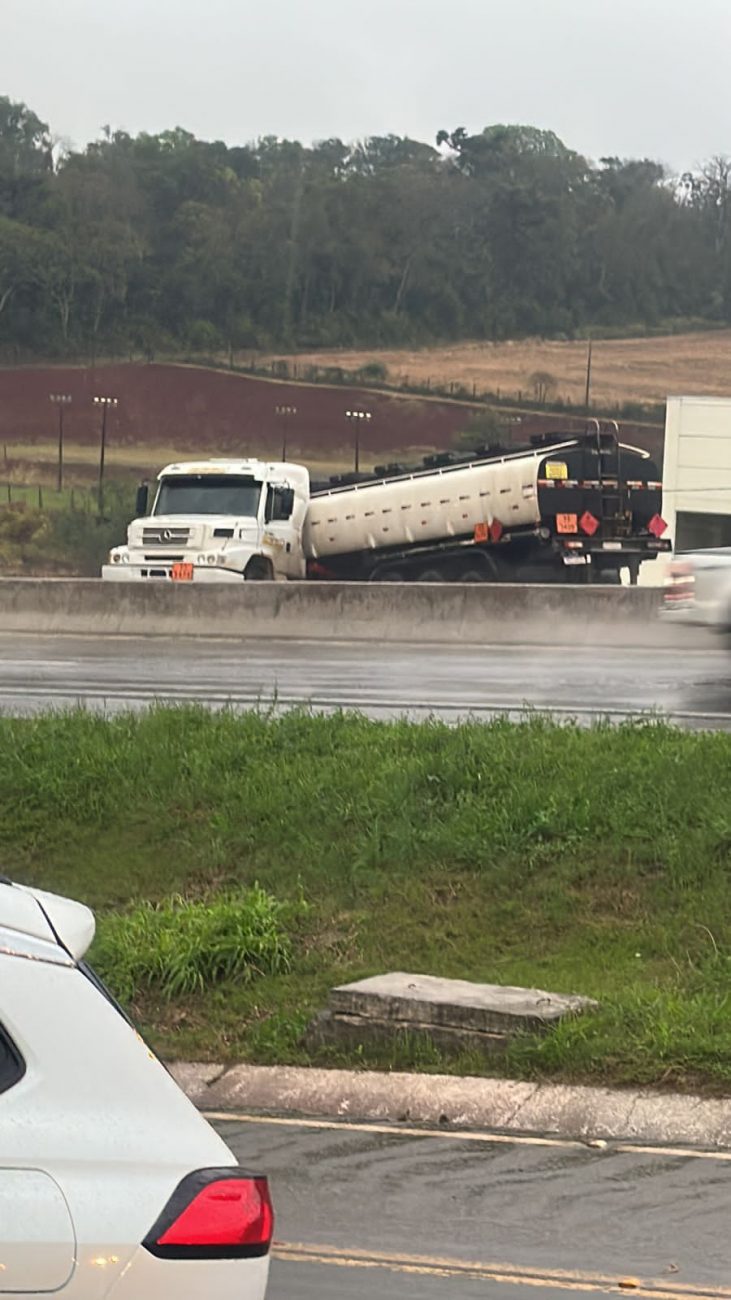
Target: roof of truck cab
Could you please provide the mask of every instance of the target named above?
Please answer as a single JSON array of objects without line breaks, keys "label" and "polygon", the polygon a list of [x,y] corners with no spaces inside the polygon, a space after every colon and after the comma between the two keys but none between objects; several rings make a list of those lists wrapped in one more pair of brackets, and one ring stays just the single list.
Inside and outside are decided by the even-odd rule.
[{"label": "roof of truck cab", "polygon": [[220,458],[197,461],[172,463],[164,467],[158,475],[159,480],[165,476],[178,475],[232,474],[245,475],[280,472],[286,472],[292,469],[299,469],[303,467],[283,462],[268,462],[253,458],[247,459]]}]

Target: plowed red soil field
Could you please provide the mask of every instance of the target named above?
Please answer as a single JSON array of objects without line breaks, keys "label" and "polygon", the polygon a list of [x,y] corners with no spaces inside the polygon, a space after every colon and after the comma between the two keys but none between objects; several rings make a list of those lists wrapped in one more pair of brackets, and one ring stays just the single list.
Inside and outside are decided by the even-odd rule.
[{"label": "plowed red soil field", "polygon": [[[68,393],[73,400],[64,417],[67,444],[98,446],[101,415],[92,398],[103,395],[117,397],[118,405],[109,410],[107,435],[110,463],[114,462],[114,448],[166,448],[209,456],[219,454],[280,456],[284,428],[276,406],[297,407],[287,422],[287,452],[290,459],[350,462],[354,429],[344,413],[354,406],[370,412],[372,418],[361,425],[361,466],[370,466],[385,454],[450,447],[474,411],[465,403],[387,394],[368,390],[271,380],[195,366],[157,363],[106,365],[94,367],[36,367],[0,369],[0,440],[12,460],[13,448],[52,443],[57,427],[57,413],[49,399],[51,394]],[[512,427],[517,438],[539,430],[584,427],[584,421],[560,416],[534,415]],[[660,433],[625,426],[622,433],[656,452]]]},{"label": "plowed red soil field", "polygon": [[282,443],[282,418],[275,413],[276,405],[296,406],[297,414],[288,419],[289,454],[335,451],[349,447],[354,433],[344,413],[354,405],[371,412],[372,418],[361,430],[364,451],[374,452],[412,446],[449,446],[455,433],[466,425],[470,412],[458,403],[401,398],[368,391],[280,382],[190,366],[163,364],[128,364],[88,368],[64,367],[0,369],[0,440],[10,443],[46,442],[56,429],[57,415],[48,398],[51,393],[69,393],[73,401],[66,415],[66,437],[74,443],[98,443],[101,413],[92,401],[95,395],[117,396],[118,406],[109,410],[108,441],[126,445],[154,444],[215,453],[253,454],[279,451]]}]

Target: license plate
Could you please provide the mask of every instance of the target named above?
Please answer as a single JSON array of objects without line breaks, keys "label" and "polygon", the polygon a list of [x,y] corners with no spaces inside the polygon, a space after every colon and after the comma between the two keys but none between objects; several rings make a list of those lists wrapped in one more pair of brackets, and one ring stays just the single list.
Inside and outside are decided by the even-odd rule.
[{"label": "license plate", "polygon": [[564,555],[562,558],[563,564],[568,566],[585,565],[588,563],[588,558],[583,555]]},{"label": "license plate", "polygon": [[194,574],[194,567],[192,563],[185,563],[179,562],[172,565],[171,575],[172,581],[192,581]]},{"label": "license plate", "polygon": [[556,515],[556,529],[559,534],[576,534],[578,531],[578,519],[576,513],[560,513]]},{"label": "license plate", "polygon": [[602,549],[606,551],[622,551],[622,543],[615,541],[606,541],[602,543]]}]

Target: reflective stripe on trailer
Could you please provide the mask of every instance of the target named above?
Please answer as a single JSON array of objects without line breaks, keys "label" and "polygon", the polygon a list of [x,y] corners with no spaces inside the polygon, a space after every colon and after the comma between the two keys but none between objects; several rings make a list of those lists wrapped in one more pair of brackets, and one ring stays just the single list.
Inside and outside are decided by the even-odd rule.
[{"label": "reflective stripe on trailer", "polygon": [[537,480],[538,486],[542,488],[569,488],[588,489],[615,488],[622,486],[634,490],[662,490],[661,482],[626,481],[621,485],[614,479],[578,481],[574,480],[547,480]]}]

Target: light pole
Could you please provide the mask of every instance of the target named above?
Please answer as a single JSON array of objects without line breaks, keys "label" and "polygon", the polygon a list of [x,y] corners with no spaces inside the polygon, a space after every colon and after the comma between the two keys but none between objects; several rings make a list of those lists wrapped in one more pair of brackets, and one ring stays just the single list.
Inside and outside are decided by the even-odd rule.
[{"label": "light pole", "polygon": [[107,415],[108,408],[118,406],[118,398],[110,396],[95,396],[93,400],[95,405],[102,408],[102,416],[100,442],[100,452],[98,486],[98,507],[100,514],[103,509],[103,489],[105,462]]},{"label": "light pole", "polygon": [[57,482],[57,490],[61,492],[63,485],[63,463],[64,441],[64,410],[66,406],[70,405],[72,399],[71,395],[65,394],[49,394],[50,402],[58,407],[59,424],[58,425],[58,459]]},{"label": "light pole", "polygon": [[282,447],[282,461],[285,462],[287,458],[287,443],[288,423],[291,418],[297,416],[297,407],[290,405],[276,405],[274,409],[276,416],[282,420],[283,424]]},{"label": "light pole", "polygon": [[360,451],[360,432],[363,427],[369,423],[372,418],[371,412],[358,409],[352,409],[345,412],[346,419],[354,425],[354,472],[359,473]]}]

